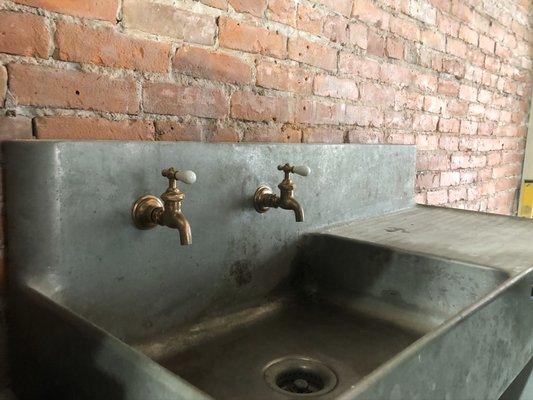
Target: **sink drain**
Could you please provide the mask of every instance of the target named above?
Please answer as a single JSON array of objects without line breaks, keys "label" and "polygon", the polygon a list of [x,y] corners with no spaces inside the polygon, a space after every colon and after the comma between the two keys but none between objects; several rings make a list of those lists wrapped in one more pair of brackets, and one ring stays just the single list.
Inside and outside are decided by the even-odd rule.
[{"label": "sink drain", "polygon": [[317,396],[326,394],[333,390],[337,383],[337,378],[334,372],[327,366],[319,361],[303,357],[287,357],[270,362],[264,369],[264,378],[271,388],[279,392],[287,394],[303,396]]}]

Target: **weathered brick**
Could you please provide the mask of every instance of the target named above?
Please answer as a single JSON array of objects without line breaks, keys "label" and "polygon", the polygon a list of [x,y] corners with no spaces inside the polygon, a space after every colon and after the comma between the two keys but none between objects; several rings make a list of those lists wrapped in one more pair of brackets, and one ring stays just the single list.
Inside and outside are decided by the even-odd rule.
[{"label": "weathered brick", "polygon": [[485,167],[486,163],[486,155],[475,155],[464,153],[456,153],[451,155],[451,165],[452,169],[470,169],[481,168]]},{"label": "weathered brick", "polygon": [[486,52],[491,54],[494,53],[495,49],[495,41],[484,35],[480,35],[479,38],[479,47]]},{"label": "weathered brick", "polygon": [[416,181],[415,188],[425,190],[436,188],[440,186],[440,174],[435,172],[418,172],[416,177]]},{"label": "weathered brick", "polygon": [[228,4],[227,0],[200,0],[202,3],[208,6],[224,10],[227,10],[228,6]]},{"label": "weathered brick", "polygon": [[333,125],[343,123],[345,116],[345,105],[337,103],[334,104],[321,102],[313,100],[309,100],[301,100],[296,103],[295,122],[304,124]]},{"label": "weathered brick", "polygon": [[437,189],[439,190],[429,191],[427,193],[427,204],[430,205],[439,205],[446,204],[448,201],[448,190],[446,189]]},{"label": "weathered brick", "polygon": [[270,0],[268,4],[268,18],[274,21],[286,24],[293,26],[296,26],[297,20],[297,4],[295,0]]},{"label": "weathered brick", "polygon": [[255,16],[260,17],[264,14],[267,6],[267,0],[228,0],[229,4],[238,12],[243,12],[248,13]]},{"label": "weathered brick", "polygon": [[106,20],[114,22],[116,21],[119,2],[118,0],[92,0],[76,1],[54,0],[13,0],[13,2],[35,7],[43,8],[54,12],[71,15],[79,17],[85,17],[95,19]]},{"label": "weathered brick", "polygon": [[445,14],[439,14],[438,17],[438,29],[443,33],[453,37],[457,37],[459,32],[460,26],[460,24],[456,21],[449,17],[444,15]]},{"label": "weathered brick", "polygon": [[383,112],[378,109],[374,107],[369,106],[365,106],[347,105],[346,109],[345,124],[356,125],[366,127],[381,127],[384,122],[384,116]]},{"label": "weathered brick", "polygon": [[351,11],[352,7],[352,0],[314,0],[314,1],[323,5],[327,7],[331,10],[341,14],[345,16],[350,16]]},{"label": "weathered brick", "polygon": [[60,70],[34,65],[10,64],[8,68],[9,78],[9,88],[17,104],[25,105],[94,110],[134,114],[139,111],[139,99],[136,92],[136,85],[134,80],[129,78],[115,79],[98,73],[84,72],[69,70]]},{"label": "weathered brick", "polygon": [[440,151],[418,151],[417,154],[417,170],[422,171],[432,171],[447,170],[450,165],[449,157],[447,153]]},{"label": "weathered brick", "polygon": [[385,38],[370,30],[368,33],[367,42],[367,54],[379,57],[385,57]]},{"label": "weathered brick", "polygon": [[25,139],[31,139],[33,134],[32,128],[32,124],[31,119],[26,117],[20,116],[13,117],[7,116],[0,116],[0,140]]},{"label": "weathered brick", "polygon": [[303,4],[299,4],[297,12],[297,29],[305,31],[317,35],[321,35],[323,31],[324,21],[327,15],[325,11],[319,8],[315,7],[309,7]]},{"label": "weathered brick", "polygon": [[359,76],[364,78],[377,79],[380,77],[380,72],[381,70],[380,65],[377,61],[367,58],[363,58],[352,53],[342,52],[341,51],[339,59],[339,70],[341,74],[346,75],[355,76]]},{"label": "weathered brick", "polygon": [[339,78],[328,75],[319,75],[315,77],[314,84],[314,94],[321,96],[345,99],[353,100],[357,100],[359,96],[357,85],[353,80],[349,79]]},{"label": "weathered brick", "polygon": [[475,135],[477,132],[478,124],[476,121],[462,120],[461,119],[461,123],[460,132],[462,134],[471,135]]},{"label": "weathered brick", "polygon": [[348,133],[348,143],[370,144],[385,143],[385,134],[380,130],[376,130],[365,128],[357,128],[351,129]]},{"label": "weathered brick", "polygon": [[394,89],[390,87],[372,83],[365,82],[365,83],[360,84],[360,92],[362,100],[367,104],[374,104],[386,106],[393,106],[395,98],[395,93]]},{"label": "weathered brick", "polygon": [[154,127],[152,121],[138,120],[126,120],[114,121],[101,118],[86,118],[70,116],[51,116],[49,117],[38,117],[34,119],[35,134],[38,139],[99,140],[154,140]]},{"label": "weathered brick", "polygon": [[478,34],[475,30],[471,29],[465,25],[463,24],[462,24],[459,31],[459,38],[472,45],[477,46],[478,42]]},{"label": "weathered brick", "polygon": [[449,186],[456,186],[460,184],[461,173],[458,171],[445,171],[440,173],[440,186],[446,187]]},{"label": "weathered brick", "polygon": [[11,54],[29,56],[44,58],[48,57],[50,43],[49,34],[44,17],[38,16],[33,14],[7,11],[0,11],[0,52]]},{"label": "weathered brick", "polygon": [[197,77],[205,78],[214,81],[218,81],[242,84],[248,84],[252,82],[252,68],[249,63],[238,57],[220,52],[212,51],[197,47],[183,46],[177,50],[173,60],[173,69],[177,72]]},{"label": "weathered brick", "polygon": [[466,22],[471,22],[473,19],[473,12],[471,9],[464,1],[460,0],[452,0],[452,2],[451,13],[457,17],[458,18]]},{"label": "weathered brick", "polygon": [[228,115],[229,109],[229,100],[223,91],[219,89],[206,88],[193,86],[185,86],[169,83],[149,82],[145,82],[143,86],[143,101],[144,111],[149,113],[180,116],[187,115],[210,118],[223,118]]},{"label": "weathered brick", "polygon": [[338,15],[333,14],[326,17],[324,24],[324,35],[330,40],[335,43],[343,45],[347,44],[349,40],[349,20],[343,17]]},{"label": "weathered brick", "polygon": [[4,66],[0,65],[0,106],[1,108],[4,104],[7,88],[7,80],[8,80],[6,68]]},{"label": "weathered brick", "polygon": [[458,151],[459,139],[457,136],[440,136],[439,141],[439,149],[445,150],[448,151]]},{"label": "weathered brick", "polygon": [[320,43],[310,41],[301,37],[290,37],[288,46],[289,52],[289,57],[293,60],[297,61],[330,71],[336,71],[337,67],[337,51],[334,49]]},{"label": "weathered brick", "polygon": [[312,127],[310,128],[305,128],[303,131],[303,136],[302,141],[305,143],[343,143],[345,134],[344,130],[338,128],[324,127]]},{"label": "weathered brick", "polygon": [[421,114],[416,114],[413,119],[413,130],[417,131],[421,131],[430,132],[436,131],[439,117],[435,115]]},{"label": "weathered brick", "polygon": [[349,27],[349,37],[352,44],[357,46],[363,49],[367,49],[368,37],[368,29],[365,25],[358,23],[352,23]]},{"label": "weathered brick", "polygon": [[416,141],[415,143],[419,151],[436,150],[438,149],[438,141],[439,137],[437,135],[433,135],[417,134],[416,137]]},{"label": "weathered brick", "polygon": [[300,143],[302,140],[302,134],[301,130],[292,128],[289,124],[282,127],[276,126],[267,126],[261,125],[259,126],[250,126],[244,133],[243,141],[250,142],[270,142],[293,143]]},{"label": "weathered brick", "polygon": [[380,74],[380,80],[386,83],[401,86],[409,86],[413,79],[413,75],[410,69],[396,64],[382,64]]},{"label": "weathered brick", "polygon": [[458,119],[454,118],[440,118],[438,124],[438,130],[439,132],[448,133],[459,133],[460,126],[460,122]]},{"label": "weathered brick", "polygon": [[457,56],[457,57],[465,59],[467,54],[467,47],[465,43],[461,40],[448,37],[446,44],[446,52],[453,55]]},{"label": "weathered brick", "polygon": [[272,121],[280,123],[289,122],[293,121],[294,110],[293,99],[286,97],[279,97],[265,96],[249,92],[238,91],[233,94],[231,102],[231,116],[238,119],[253,121]]},{"label": "weathered brick", "polygon": [[55,38],[57,50],[56,57],[61,60],[102,65],[112,67],[154,72],[164,72],[168,70],[170,55],[170,44],[161,42],[132,38],[117,32],[113,29],[105,27],[101,28],[92,28],[84,25],[74,24],[58,20]]},{"label": "weathered brick", "polygon": [[205,141],[212,131],[212,127],[203,123],[189,123],[170,120],[155,121],[156,137],[158,141]]},{"label": "weathered brick", "polygon": [[438,77],[433,75],[425,74],[417,72],[413,77],[414,82],[416,86],[420,91],[427,92],[435,92],[437,89],[438,81]]},{"label": "weathered brick", "polygon": [[384,11],[380,8],[376,6],[374,2],[370,0],[354,0],[352,12],[352,16],[360,20],[373,25],[381,29],[386,30],[388,29],[390,17],[389,14]]},{"label": "weathered brick", "polygon": [[220,17],[219,22],[219,40],[222,47],[254,53],[269,55],[278,58],[285,58],[287,54],[287,37],[278,32],[259,27],[254,26],[225,17]]},{"label": "weathered brick", "polygon": [[430,4],[425,0],[410,0],[405,2],[401,2],[403,11],[408,15],[425,23],[429,25],[435,25],[437,16],[437,10]]},{"label": "weathered brick", "polygon": [[424,104],[423,109],[428,112],[441,114],[439,113],[444,113],[446,104],[445,100],[435,96],[427,96],[427,94],[424,98]]},{"label": "weathered brick", "polygon": [[404,18],[393,17],[390,21],[390,28],[391,32],[398,34],[400,36],[413,41],[420,41],[420,30],[416,24]]},{"label": "weathered brick", "polygon": [[403,59],[404,55],[404,46],[402,42],[398,40],[388,37],[386,43],[386,54],[389,58],[402,59]]},{"label": "weathered brick", "polygon": [[460,85],[457,82],[448,80],[442,80],[439,82],[438,89],[438,93],[454,97],[458,96],[459,92]]},{"label": "weathered brick", "polygon": [[190,42],[209,45],[214,44],[216,29],[216,21],[214,16],[192,13],[188,11],[176,8],[168,4],[156,3],[146,0],[124,0],[123,9],[124,17],[123,21],[126,28],[136,29],[145,32],[157,35],[165,36]]},{"label": "weathered brick", "polygon": [[311,94],[313,90],[314,73],[306,69],[290,65],[286,65],[265,61],[261,61],[257,67],[257,73],[256,75],[257,85],[267,88],[303,94]]},{"label": "weathered brick", "polygon": [[465,67],[464,63],[457,61],[459,60],[453,59],[444,59],[442,63],[442,67],[443,71],[449,74],[453,75],[457,78],[463,78],[465,74]]},{"label": "weathered brick", "polygon": [[445,36],[441,33],[432,29],[430,29],[421,31],[421,42],[425,45],[431,48],[441,51],[445,51],[446,41]]},{"label": "weathered brick", "polygon": [[459,92],[459,98],[465,100],[469,101],[474,102],[477,100],[477,89],[474,87],[466,85],[460,85]]}]

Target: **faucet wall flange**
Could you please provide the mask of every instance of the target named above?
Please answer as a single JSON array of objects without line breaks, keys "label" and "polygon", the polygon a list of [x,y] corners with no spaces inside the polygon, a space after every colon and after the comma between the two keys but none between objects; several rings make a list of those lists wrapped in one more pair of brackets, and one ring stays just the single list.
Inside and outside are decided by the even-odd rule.
[{"label": "faucet wall flange", "polygon": [[266,206],[271,202],[268,200],[272,198],[272,196],[276,197],[271,188],[265,185],[260,185],[255,193],[253,200],[256,211],[260,213],[264,213],[270,209],[270,206]]},{"label": "faucet wall flange", "polygon": [[132,216],[135,226],[139,229],[146,230],[154,228],[158,225],[153,218],[153,214],[155,210],[159,209],[163,210],[164,206],[163,201],[159,198],[155,196],[149,195],[141,197],[134,203],[132,210]]}]

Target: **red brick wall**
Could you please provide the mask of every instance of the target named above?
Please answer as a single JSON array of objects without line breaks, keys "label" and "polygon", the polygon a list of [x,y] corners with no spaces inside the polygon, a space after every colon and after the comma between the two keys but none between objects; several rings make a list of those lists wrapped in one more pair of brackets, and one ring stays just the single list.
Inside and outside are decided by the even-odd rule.
[{"label": "red brick wall", "polygon": [[417,198],[418,202],[508,214],[513,213],[522,163],[531,88],[531,38],[528,24],[532,6],[529,0],[179,0],[0,0],[0,140],[11,138],[311,142],[415,144],[418,148]]}]

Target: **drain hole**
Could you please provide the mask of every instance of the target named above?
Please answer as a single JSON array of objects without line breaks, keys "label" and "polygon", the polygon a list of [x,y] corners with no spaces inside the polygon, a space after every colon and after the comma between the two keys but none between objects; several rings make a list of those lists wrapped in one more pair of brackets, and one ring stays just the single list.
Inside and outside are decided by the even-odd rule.
[{"label": "drain hole", "polygon": [[306,396],[319,396],[330,392],[337,386],[337,376],[329,367],[319,361],[304,357],[296,357],[292,356],[272,361],[264,368],[264,378],[271,388],[276,391],[287,394]]},{"label": "drain hole", "polygon": [[276,380],[276,383],[279,388],[287,392],[292,393],[307,394],[319,392],[324,388],[324,383],[321,377],[311,372],[303,370],[293,370],[280,374]]}]

